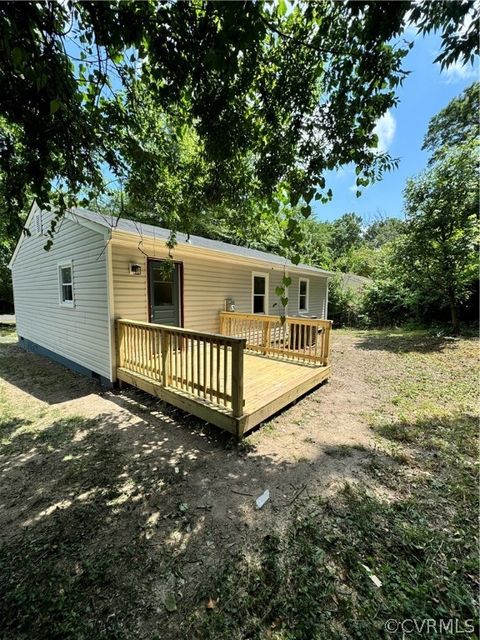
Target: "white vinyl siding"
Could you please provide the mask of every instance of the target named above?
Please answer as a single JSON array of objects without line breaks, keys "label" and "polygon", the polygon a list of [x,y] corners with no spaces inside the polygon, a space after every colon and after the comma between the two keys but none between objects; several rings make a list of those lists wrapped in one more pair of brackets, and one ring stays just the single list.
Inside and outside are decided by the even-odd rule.
[{"label": "white vinyl siding", "polygon": [[[104,234],[65,218],[59,223],[52,247],[48,252],[43,249],[47,238],[34,234],[24,237],[12,267],[16,321],[18,335],[109,379],[111,375],[106,256]],[[74,307],[59,304],[59,266],[63,264],[73,264],[73,291]],[[44,231],[49,226],[51,215],[44,212],[42,223]],[[31,224],[36,224],[34,216]]]},{"label": "white vinyl siding", "polygon": [[[192,250],[184,251],[180,247],[173,249],[173,259],[183,263],[184,275],[184,327],[207,332],[219,332],[219,312],[224,310],[226,298],[234,298],[236,311],[244,313],[252,313],[252,273],[257,272],[268,275],[268,314],[279,315],[285,312],[274,289],[282,285],[284,273],[282,268],[269,268],[263,263],[248,265],[224,258],[219,258],[197,254]],[[138,240],[115,239],[115,233],[112,242],[113,284],[114,292],[114,316],[136,320],[148,321],[147,258],[138,247]],[[324,276],[310,276],[310,312],[321,318],[326,316],[326,286],[327,280]],[[149,257],[159,259],[167,257],[168,251],[163,241],[154,241],[144,238],[142,249]],[[293,315],[297,315],[298,295],[298,276],[290,274],[293,282],[287,293],[289,300],[287,311]],[[140,264],[142,268],[141,276],[129,275],[129,266],[131,262]]]}]

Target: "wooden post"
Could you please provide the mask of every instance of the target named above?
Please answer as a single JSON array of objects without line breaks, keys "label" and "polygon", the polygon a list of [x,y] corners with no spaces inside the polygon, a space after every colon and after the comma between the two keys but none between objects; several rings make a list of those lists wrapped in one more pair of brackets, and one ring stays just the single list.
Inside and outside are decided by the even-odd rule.
[{"label": "wooden post", "polygon": [[162,384],[165,388],[171,384],[170,358],[171,342],[171,336],[169,332],[165,329],[161,329],[161,360]]},{"label": "wooden post", "polygon": [[124,348],[124,328],[122,324],[117,320],[116,325],[116,332],[117,354],[117,367],[124,367],[124,355],[125,357]]},{"label": "wooden post", "polygon": [[232,344],[232,409],[233,417],[239,418],[243,415],[244,385],[244,351],[246,343],[246,340],[240,340]]},{"label": "wooden post", "polygon": [[329,363],[330,357],[330,337],[332,325],[332,321],[330,321],[329,326],[326,326],[324,330],[324,361],[323,363],[326,367]]}]

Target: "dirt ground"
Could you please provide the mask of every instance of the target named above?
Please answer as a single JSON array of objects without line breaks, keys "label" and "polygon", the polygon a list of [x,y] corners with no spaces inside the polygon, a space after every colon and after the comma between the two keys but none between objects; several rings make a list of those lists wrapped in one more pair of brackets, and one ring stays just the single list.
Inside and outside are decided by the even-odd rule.
[{"label": "dirt ground", "polygon": [[[11,419],[11,451],[0,455],[0,541],[45,537],[52,525],[66,533],[83,530],[82,556],[97,557],[102,549],[120,549],[136,540],[142,540],[142,563],[145,553],[161,566],[162,579],[149,586],[149,614],[165,615],[166,592],[176,593],[177,621],[167,617],[168,637],[176,637],[176,628],[211,566],[238,548],[246,550],[267,530],[284,526],[297,502],[310,495],[329,495],[346,482],[355,482],[363,475],[362,466],[375,444],[365,416],[385,400],[369,376],[386,360],[380,350],[366,348],[360,334],[335,331],[332,352],[333,374],[331,380],[251,433],[240,445],[219,430],[135,390],[119,392],[103,391],[95,384],[39,357],[24,353],[13,343],[2,353],[17,365],[6,370],[0,389],[10,406],[18,408],[19,417]],[[255,499],[268,488],[271,498],[261,510],[256,508]],[[28,431],[33,411],[40,425],[34,437]],[[34,376],[25,373],[29,366],[35,370]]]}]

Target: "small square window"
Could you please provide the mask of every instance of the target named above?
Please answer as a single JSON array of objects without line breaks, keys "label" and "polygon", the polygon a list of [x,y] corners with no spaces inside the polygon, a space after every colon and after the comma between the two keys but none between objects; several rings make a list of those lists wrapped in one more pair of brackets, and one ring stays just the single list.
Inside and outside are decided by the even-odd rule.
[{"label": "small square window", "polygon": [[58,266],[59,274],[59,290],[60,304],[64,306],[74,306],[73,276],[73,269],[71,263],[67,263]]}]

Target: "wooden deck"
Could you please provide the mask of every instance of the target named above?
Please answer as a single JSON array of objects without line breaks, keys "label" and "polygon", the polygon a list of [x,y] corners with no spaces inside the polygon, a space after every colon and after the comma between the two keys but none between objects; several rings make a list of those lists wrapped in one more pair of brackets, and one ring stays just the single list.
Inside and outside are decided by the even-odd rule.
[{"label": "wooden deck", "polygon": [[[117,377],[119,381],[133,385],[167,402],[228,431],[240,438],[248,431],[326,380],[330,374],[330,365],[311,361],[313,356],[300,358],[298,354],[262,354],[248,351],[248,344],[245,338],[202,333],[123,320],[117,321],[118,357]],[[308,356],[308,350],[303,343],[302,354]]]}]

